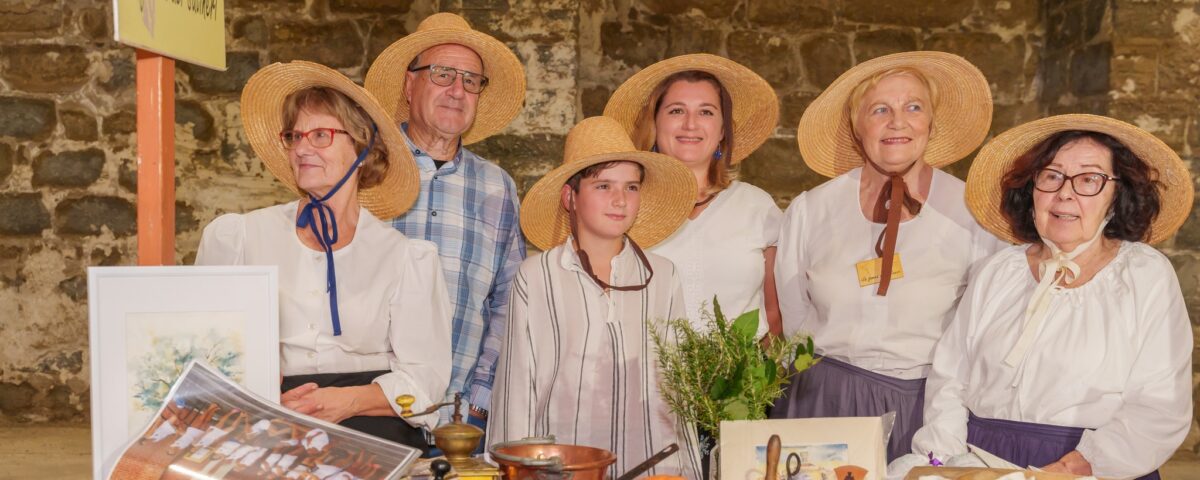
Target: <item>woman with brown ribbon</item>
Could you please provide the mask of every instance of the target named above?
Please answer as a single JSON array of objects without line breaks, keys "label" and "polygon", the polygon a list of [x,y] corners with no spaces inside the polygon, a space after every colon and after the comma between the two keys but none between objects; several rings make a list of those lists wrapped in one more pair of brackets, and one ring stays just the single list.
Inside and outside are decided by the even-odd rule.
[{"label": "woman with brown ribbon", "polygon": [[954,311],[972,265],[1001,247],[1001,243],[973,220],[963,201],[964,182],[938,169],[965,157],[981,144],[990,126],[992,106],[989,85],[979,70],[961,57],[940,52],[910,52],[877,58],[858,65],[834,81],[806,110],[799,125],[798,139],[804,162],[816,172],[834,179],[797,197],[788,209],[781,230],[775,272],[785,333],[810,332],[823,361],[794,379],[786,396],[777,403],[771,415],[778,418],[897,415],[888,449],[889,460],[910,451],[911,434],[921,426],[924,383],[935,344]]}]

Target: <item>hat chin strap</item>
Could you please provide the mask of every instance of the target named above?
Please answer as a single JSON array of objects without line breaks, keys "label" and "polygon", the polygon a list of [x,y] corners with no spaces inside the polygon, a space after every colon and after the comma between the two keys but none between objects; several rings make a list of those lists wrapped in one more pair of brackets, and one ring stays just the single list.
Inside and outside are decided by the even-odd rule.
[{"label": "hat chin strap", "polygon": [[1070,252],[1063,251],[1055,242],[1043,236],[1039,236],[1041,240],[1051,251],[1051,257],[1043,260],[1039,263],[1040,280],[1025,311],[1025,317],[1020,336],[1004,360],[1004,364],[1021,369],[1011,385],[1015,387],[1021,378],[1024,370],[1024,361],[1047,313],[1053,293],[1064,289],[1064,285],[1070,285],[1080,274],[1080,266],[1073,261],[1102,237],[1105,228],[1111,219],[1113,214],[1109,214],[1101,223],[1090,239],[1077,246]]}]

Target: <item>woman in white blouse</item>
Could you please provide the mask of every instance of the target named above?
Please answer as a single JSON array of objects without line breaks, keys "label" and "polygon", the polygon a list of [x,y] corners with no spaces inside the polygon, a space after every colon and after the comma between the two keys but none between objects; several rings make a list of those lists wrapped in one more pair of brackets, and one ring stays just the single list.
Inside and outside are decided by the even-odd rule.
[{"label": "woman in white blouse", "polygon": [[968,205],[983,225],[999,236],[1022,243],[999,251],[974,273],[953,322],[937,346],[929,380],[924,427],[917,432],[912,445],[920,460],[949,458],[967,453],[969,443],[1019,466],[1107,478],[1159,478],[1156,469],[1168,459],[1186,436],[1192,419],[1191,386],[1192,331],[1175,271],[1166,256],[1147,245],[1171,238],[1192,209],[1193,189],[1188,169],[1173,150],[1147,132],[1118,120],[1090,115],[1064,115],[1030,122],[1000,135],[983,148],[972,167],[967,184]]},{"label": "woman in white blouse", "polygon": [[316,64],[300,61],[267,66],[251,77],[242,94],[242,119],[252,147],[273,175],[301,199],[243,214],[225,214],[206,226],[195,262],[200,265],[277,265],[279,270],[281,362],[283,382],[282,404],[293,410],[416,447],[427,448],[420,427],[433,428],[436,417],[399,419],[400,407],[390,400],[402,394],[413,394],[417,411],[441,400],[450,374],[450,307],[435,246],[428,242],[410,239],[381,221],[406,211],[418,193],[416,166],[398,128],[371,94],[336,71]]},{"label": "woman in white blouse", "polygon": [[616,90],[606,106],[605,115],[619,120],[639,148],[666,154],[681,162],[693,172],[698,186],[698,195],[688,220],[669,238],[649,250],[674,262],[683,282],[686,314],[697,329],[706,326],[703,311],[712,311],[715,297],[723,312],[732,317],[757,309],[760,313],[759,335],[782,333],[773,269],[781,212],[769,194],[755,186],[737,180],[737,166],[771,135],[778,120],[778,101],[772,87],[753,71],[731,60],[707,54],[691,54],[666,59],[636,73]]},{"label": "woman in white blouse", "polygon": [[992,105],[988,83],[978,69],[960,57],[940,52],[910,52],[871,59],[843,74],[806,109],[799,126],[798,137],[804,161],[817,172],[835,178],[797,197],[786,211],[775,269],[785,333],[809,331],[823,361],[793,379],[786,396],[776,403],[772,417],[787,418],[897,415],[888,449],[889,460],[909,452],[911,436],[920,425],[925,381],[935,343],[952,316],[973,264],[1000,248],[1000,242],[980,227],[970,215],[963,200],[964,182],[938,169],[965,157],[983,141],[990,125]]}]

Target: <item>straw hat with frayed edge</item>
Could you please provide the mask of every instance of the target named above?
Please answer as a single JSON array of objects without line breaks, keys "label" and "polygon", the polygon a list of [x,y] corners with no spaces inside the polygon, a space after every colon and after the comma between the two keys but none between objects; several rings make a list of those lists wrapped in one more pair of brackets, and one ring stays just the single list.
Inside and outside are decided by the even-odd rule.
[{"label": "straw hat with frayed edge", "polygon": [[569,215],[560,202],[561,187],[575,174],[592,165],[619,160],[636,162],[644,167],[644,180],[641,186],[641,201],[637,217],[628,234],[641,248],[648,248],[671,236],[686,219],[693,208],[697,192],[695,177],[683,164],[666,155],[637,150],[621,125],[612,118],[600,116],[585,119],[570,130],[565,143],[563,164],[543,177],[529,190],[521,204],[520,221],[525,237],[543,252],[564,242],[570,233]]},{"label": "straw hat with frayed edge", "polygon": [[769,83],[748,68],[729,59],[709,54],[687,54],[664,60],[643,69],[626,80],[611,96],[604,110],[604,115],[616,119],[632,137],[636,121],[653,91],[664,79],[678,72],[693,70],[707,72],[716,77],[730,94],[733,107],[734,141],[731,164],[738,164],[761,146],[774,130],[778,122],[779,112],[778,98]]},{"label": "straw hat with frayed edge", "polygon": [[378,218],[384,220],[396,217],[408,210],[414,202],[419,192],[419,178],[415,161],[398,127],[375,98],[371,94],[337,71],[319,64],[303,61],[295,61],[287,63],[275,63],[262,68],[249,79],[242,93],[241,108],[244,129],[254,151],[272,174],[290,190],[299,195],[304,195],[297,186],[291,163],[279,137],[281,131],[292,126],[282,126],[282,115],[285,99],[294,92],[313,87],[328,87],[346,95],[363,109],[379,128],[376,142],[382,141],[387,147],[389,167],[381,183],[372,187],[358,189],[359,203]]},{"label": "straw hat with frayed edge", "polygon": [[797,138],[803,160],[812,170],[827,177],[835,177],[864,164],[852,132],[848,108],[849,96],[857,86],[875,74],[898,67],[908,67],[920,71],[937,89],[936,109],[933,113],[933,126],[924,157],[926,163],[935,168],[943,167],[964,158],[977,148],[987,136],[991,124],[993,107],[991,94],[987,80],[978,68],[960,56],[938,51],[915,51],[882,56],[862,63],[845,72],[818,96],[804,112],[798,127]]},{"label": "straw hat with frayed edge", "polygon": [[526,83],[524,68],[520,61],[505,44],[490,36],[472,29],[466,20],[456,14],[438,13],[423,19],[415,32],[398,40],[385,49],[371,65],[365,79],[365,87],[377,97],[399,123],[409,120],[409,106],[404,94],[404,84],[409,65],[422,52],[437,45],[456,44],[466,46],[479,55],[483,64],[483,74],[489,78],[488,83],[479,96],[474,123],[461,137],[463,145],[479,142],[501,131],[518,115],[524,103]]},{"label": "straw hat with frayed edge", "polygon": [[1067,114],[1036,120],[1013,128],[997,136],[984,146],[974,160],[968,175],[965,196],[968,207],[981,225],[995,235],[1012,243],[1019,243],[1000,209],[1003,192],[1002,182],[1016,159],[1054,134],[1065,131],[1078,130],[1104,133],[1118,140],[1156,171],[1161,196],[1159,214],[1151,225],[1147,242],[1153,244],[1161,242],[1173,236],[1186,220],[1193,207],[1194,193],[1190,172],[1177,153],[1155,136],[1136,126],[1108,117],[1084,114]]}]

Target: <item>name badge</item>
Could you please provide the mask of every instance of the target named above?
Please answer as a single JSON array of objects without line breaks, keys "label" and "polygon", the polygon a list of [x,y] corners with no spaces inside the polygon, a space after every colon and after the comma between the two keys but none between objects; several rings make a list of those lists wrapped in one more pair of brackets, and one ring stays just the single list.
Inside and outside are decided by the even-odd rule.
[{"label": "name badge", "polygon": [[[856,264],[856,270],[859,283],[861,287],[878,284],[880,280],[882,268],[882,258],[876,258],[868,260],[862,261]],[[903,278],[904,274],[899,254],[894,254],[892,266],[892,273],[891,277],[893,280]]]}]

